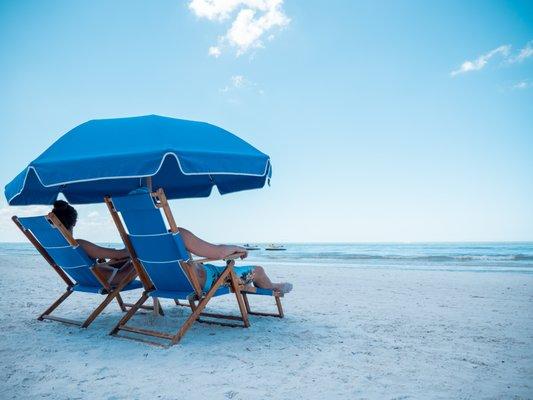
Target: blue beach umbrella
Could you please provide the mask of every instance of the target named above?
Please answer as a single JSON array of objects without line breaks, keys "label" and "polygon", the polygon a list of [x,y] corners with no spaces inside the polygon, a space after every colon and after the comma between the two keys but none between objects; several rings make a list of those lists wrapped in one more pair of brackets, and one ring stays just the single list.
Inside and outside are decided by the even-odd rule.
[{"label": "blue beach umbrella", "polygon": [[52,204],[61,192],[71,204],[102,203],[104,196],[124,195],[141,186],[150,178],[154,189],[163,188],[168,198],[189,198],[210,196],[213,186],[222,194],[245,190],[262,188],[271,175],[271,166],[269,157],[238,137],[223,129],[207,123],[151,115],[126,118],[91,120],[76,127],[64,135],[32,162],[5,187],[5,195],[10,205]]}]

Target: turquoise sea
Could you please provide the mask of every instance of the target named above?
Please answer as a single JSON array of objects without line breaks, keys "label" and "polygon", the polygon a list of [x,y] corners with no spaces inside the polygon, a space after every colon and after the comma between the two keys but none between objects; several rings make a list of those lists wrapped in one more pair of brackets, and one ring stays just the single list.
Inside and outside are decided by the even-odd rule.
[{"label": "turquoise sea", "polygon": [[[265,251],[267,244],[255,243],[262,250],[250,251],[248,262],[270,264],[318,266],[326,268],[332,265],[355,268],[385,268],[493,272],[533,273],[533,242],[510,242],[506,243],[321,243],[284,243],[286,251]],[[0,256],[23,256],[37,254],[36,250],[28,243],[0,243]],[[112,247],[122,247],[118,244],[103,243]]]}]

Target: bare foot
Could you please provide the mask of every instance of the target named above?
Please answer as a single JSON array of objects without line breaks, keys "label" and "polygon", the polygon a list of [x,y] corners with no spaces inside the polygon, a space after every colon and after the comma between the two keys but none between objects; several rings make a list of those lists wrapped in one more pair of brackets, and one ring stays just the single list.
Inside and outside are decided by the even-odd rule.
[{"label": "bare foot", "polygon": [[292,290],[293,286],[291,283],[285,282],[283,283],[274,283],[273,286],[273,290],[284,294],[288,293]]}]

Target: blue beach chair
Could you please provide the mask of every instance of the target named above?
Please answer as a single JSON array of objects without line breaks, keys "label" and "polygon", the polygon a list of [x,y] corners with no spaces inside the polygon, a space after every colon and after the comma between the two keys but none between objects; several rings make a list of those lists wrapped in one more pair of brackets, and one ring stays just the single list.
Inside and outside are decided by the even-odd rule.
[{"label": "blue beach chair", "polygon": [[[126,312],[133,304],[124,303],[120,295],[120,291],[137,289],[142,287],[142,282],[133,279],[137,276],[134,269],[117,284],[111,287],[101,270],[94,267],[105,265],[111,268],[112,263],[98,263],[91,259],[53,213],[47,215],[41,216],[19,218],[15,215],[12,219],[22,232],[58,274],[67,286],[66,291],[45,311],[37,318],[41,320],[47,319],[80,326],[86,328],[104,309],[112,300],[116,299],[122,311]],[[101,303],[89,316],[85,321],[81,322],[50,315],[60,304],[74,292],[83,292],[107,295]]]},{"label": "blue beach chair", "polygon": [[[177,344],[195,321],[225,325],[249,327],[248,314],[264,315],[284,317],[280,299],[282,294],[273,291],[241,285],[233,269],[236,256],[226,258],[226,267],[220,277],[205,291],[200,286],[192,262],[207,262],[216,260],[201,259],[193,260],[184,245],[163,190],[152,193],[145,187],[126,196],[110,198],[106,197],[105,201],[122,238],[132,257],[133,262],[146,291],[138,301],[126,314],[110,333],[115,336],[120,330],[170,340],[170,345]],[[190,307],[192,312],[175,335],[126,325],[129,320],[146,301],[149,297],[175,300],[176,305]],[[240,312],[240,316],[227,315],[203,312],[207,304],[212,297],[223,295],[233,293],[236,297]],[[251,312],[246,294],[254,294],[274,296],[278,309],[277,314]],[[214,321],[210,318],[240,321],[231,323]],[[165,213],[168,229],[160,211]],[[199,318],[208,316],[209,320]],[[189,303],[180,303],[180,299]]]}]

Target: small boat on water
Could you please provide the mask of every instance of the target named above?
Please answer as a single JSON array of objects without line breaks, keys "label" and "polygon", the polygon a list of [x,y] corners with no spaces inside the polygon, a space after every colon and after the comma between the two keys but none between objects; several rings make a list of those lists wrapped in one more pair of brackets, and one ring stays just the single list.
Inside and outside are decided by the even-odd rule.
[{"label": "small boat on water", "polygon": [[272,244],[271,244],[265,248],[265,250],[270,251],[283,251],[287,249],[282,245]]},{"label": "small boat on water", "polygon": [[256,245],[251,245],[247,243],[242,246],[247,250],[251,251],[256,250],[261,250],[259,249],[261,248]]}]

